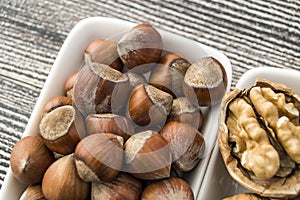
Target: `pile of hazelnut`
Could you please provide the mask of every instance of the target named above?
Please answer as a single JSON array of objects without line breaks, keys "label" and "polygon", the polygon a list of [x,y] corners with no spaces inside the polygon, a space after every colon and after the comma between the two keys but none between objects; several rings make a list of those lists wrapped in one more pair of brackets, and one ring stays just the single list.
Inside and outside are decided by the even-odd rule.
[{"label": "pile of hazelnut", "polygon": [[30,195],[34,195],[38,198],[55,199],[145,199],[194,199],[194,194],[187,182],[178,175],[192,170],[200,162],[205,146],[205,142],[201,130],[204,119],[201,109],[219,103],[226,90],[227,80],[225,69],[219,61],[212,57],[202,58],[191,64],[184,56],[171,52],[163,51],[163,42],[160,33],[154,28],[147,24],[139,24],[126,33],[117,41],[109,39],[97,39],[89,44],[84,54],[84,65],[76,72],[70,75],[65,84],[65,96],[56,96],[48,100],[43,107],[40,117],[38,136],[28,136],[21,139],[14,147],[11,156],[11,165],[13,174],[18,181],[29,186],[21,196],[24,200]]}]

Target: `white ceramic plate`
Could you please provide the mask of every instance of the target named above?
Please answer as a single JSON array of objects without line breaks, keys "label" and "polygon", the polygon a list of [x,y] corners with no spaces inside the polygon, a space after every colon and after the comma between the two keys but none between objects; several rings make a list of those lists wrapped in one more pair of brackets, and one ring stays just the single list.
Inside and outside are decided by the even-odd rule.
[{"label": "white ceramic plate", "polygon": [[[225,166],[221,155],[219,151],[219,147],[217,144],[214,149],[201,186],[198,196],[198,200],[220,200],[223,198],[248,191],[233,180],[228,173]],[[257,78],[264,78],[269,80],[273,82],[279,82],[284,84],[291,88],[298,94],[300,94],[300,87],[299,83],[300,77],[300,72],[295,70],[287,69],[281,69],[270,67],[261,67],[259,68],[255,68],[248,71],[241,77],[236,86],[237,88],[242,89],[247,89],[251,87],[255,82]]]},{"label": "white ceramic plate", "polygon": [[[63,88],[65,81],[70,74],[75,71],[78,70],[83,60],[83,54],[85,49],[90,42],[98,38],[108,38],[130,30],[130,29],[137,24],[117,19],[98,17],[81,20],[72,30],[65,41],[56,59],[39,97],[24,133],[22,137],[29,135],[34,135],[38,134],[38,117],[44,103],[51,97],[58,95],[63,95]],[[230,62],[226,56],[217,50],[207,46],[177,35],[161,30],[159,30],[162,36],[165,50],[169,50],[184,55],[191,63],[202,57],[207,56],[212,56],[219,60],[224,65],[228,78],[228,91],[230,88],[232,78],[232,71]],[[207,147],[206,155],[192,172],[188,173],[184,177],[190,184],[196,197],[197,195],[203,179],[209,159],[211,153],[216,141],[217,133],[217,118],[219,111],[219,105],[215,105],[206,115],[206,121],[202,131],[204,135]],[[13,177],[10,169],[9,169],[1,190],[0,199],[9,199],[11,200],[18,199],[24,188],[24,186],[18,183]]]}]

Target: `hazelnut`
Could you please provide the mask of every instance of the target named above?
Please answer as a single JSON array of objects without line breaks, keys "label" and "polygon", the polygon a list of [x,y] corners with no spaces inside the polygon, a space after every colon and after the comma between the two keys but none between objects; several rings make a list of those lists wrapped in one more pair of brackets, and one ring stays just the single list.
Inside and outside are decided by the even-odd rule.
[{"label": "hazelnut", "polygon": [[177,97],[184,96],[182,87],[183,83],[184,76],[187,70],[191,64],[181,55],[173,53],[166,53],[161,59],[158,66],[155,67],[151,74],[149,79],[149,83],[162,90],[171,94],[174,98]]},{"label": "hazelnut", "polygon": [[64,86],[65,96],[71,99],[73,98],[73,88],[76,81],[76,79],[78,75],[79,72],[77,71],[75,72],[73,72],[67,79]]},{"label": "hazelnut", "polygon": [[123,172],[118,174],[118,176],[111,181],[109,182],[92,183],[92,187],[91,196],[92,200],[114,199],[138,200],[142,191],[142,185],[141,181]]},{"label": "hazelnut", "polygon": [[158,133],[154,131],[148,130],[136,134],[132,136],[126,141],[125,145],[124,164],[124,170],[130,173],[134,176],[141,179],[146,180],[153,180],[158,179],[165,178],[170,176],[171,160],[171,153],[168,144],[164,138]]},{"label": "hazelnut", "polygon": [[81,69],[78,75],[77,81],[74,87],[74,104],[85,117],[89,114],[96,113],[116,113],[122,112],[123,106],[125,104],[129,94],[129,84],[128,77],[123,75],[122,73],[112,68],[107,65],[99,64],[94,64],[90,65],[84,65]]},{"label": "hazelnut", "polygon": [[42,188],[40,184],[34,184],[36,185],[32,185],[28,186],[22,194],[19,200],[46,200],[46,199],[43,194],[42,192]]},{"label": "hazelnut", "polygon": [[204,139],[201,133],[194,127],[189,124],[176,121],[169,121],[163,128],[160,133],[163,137],[170,145],[173,160],[176,167],[177,168],[182,171],[189,171],[193,169],[197,165],[200,160],[205,146]]},{"label": "hazelnut", "polygon": [[183,89],[185,95],[193,104],[201,106],[207,106],[214,105],[220,102],[222,98],[225,93],[227,85],[227,77],[226,72],[222,64],[216,59],[212,57],[204,57],[191,65],[186,72],[184,79]]},{"label": "hazelnut", "polygon": [[76,168],[73,157],[72,153],[61,158],[56,161],[49,167],[45,173],[42,183],[42,191],[46,199],[52,199],[56,200],[65,199],[88,199],[90,192],[90,184],[84,181],[78,176]]},{"label": "hazelnut", "polygon": [[42,113],[42,117],[39,126],[39,131],[47,147],[51,150],[57,153],[64,155],[74,152],[75,147],[82,137],[84,137],[85,133],[81,131],[80,132],[77,130],[84,130],[79,126],[84,126],[83,118],[82,117],[71,104],[72,101],[69,101],[69,98],[61,96],[57,96],[48,100],[45,105]]},{"label": "hazelnut", "polygon": [[204,119],[201,109],[200,109],[196,106],[192,105],[189,100],[185,97],[180,97],[175,99],[174,98],[171,110],[167,120],[168,122],[171,121],[177,121],[190,124],[196,128],[200,131],[202,127]]},{"label": "hazelnut", "polygon": [[136,70],[131,70],[127,72],[123,75],[126,75],[128,77],[130,86],[130,92],[137,86],[141,84],[143,84],[147,83],[147,81],[144,76],[143,76],[138,73],[136,73]]},{"label": "hazelnut", "polygon": [[85,62],[88,63],[92,62],[97,63],[108,65],[114,69],[119,71],[121,72],[123,68],[123,66],[122,62],[119,57],[117,50],[117,43],[118,42],[107,39],[101,38],[93,41],[89,44],[85,51]]},{"label": "hazelnut", "polygon": [[168,200],[175,200],[173,199],[180,200],[194,200],[194,195],[192,190],[188,184],[184,180],[179,178],[171,177],[172,178],[165,179],[151,184],[145,188],[140,199],[145,200],[161,199]]},{"label": "hazelnut", "polygon": [[161,57],[162,49],[162,39],[159,32],[149,24],[140,24],[134,27],[121,38],[118,43],[117,47],[119,55],[122,61],[128,69],[130,69],[146,64],[153,63],[157,63]]},{"label": "hazelnut", "polygon": [[101,133],[112,133],[120,136],[123,137],[124,141],[126,141],[130,136],[134,134],[134,128],[130,121],[126,118],[122,116],[114,114],[90,114],[86,119],[86,125],[88,134]]},{"label": "hazelnut", "polygon": [[91,182],[110,181],[117,176],[122,166],[123,154],[123,138],[119,136],[109,133],[101,133],[99,134],[93,134],[86,137],[78,143],[74,154],[75,162],[78,174],[83,180],[87,182]]},{"label": "hazelnut", "polygon": [[18,181],[24,184],[29,185],[37,183],[41,181],[44,174],[47,169],[54,161],[54,156],[52,152],[47,148],[40,136],[26,136],[16,143],[12,151],[10,159],[10,163],[13,175]]},{"label": "hazelnut", "polygon": [[44,114],[48,113],[57,108],[63,106],[68,105],[72,105],[72,99],[64,96],[55,96],[47,100],[45,104],[43,105],[41,113],[41,118],[42,118]]},{"label": "hazelnut", "polygon": [[146,84],[141,84],[133,90],[129,99],[128,108],[128,118],[132,120],[136,125],[150,129],[154,129],[162,127],[166,121],[168,115],[171,109],[173,99],[171,95],[150,85]]}]

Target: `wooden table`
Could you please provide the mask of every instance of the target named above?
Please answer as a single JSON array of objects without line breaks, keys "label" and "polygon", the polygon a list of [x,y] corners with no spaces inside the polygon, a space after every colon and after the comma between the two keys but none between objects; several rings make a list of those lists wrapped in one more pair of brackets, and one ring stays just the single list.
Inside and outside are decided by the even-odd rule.
[{"label": "wooden table", "polygon": [[132,0],[128,1],[124,0],[113,1],[109,0],[89,0],[85,1],[75,0],[28,0],[24,1],[18,0],[1,0],[0,5],[0,140],[0,188],[3,181],[9,165],[10,154],[14,145],[21,137],[45,81],[58,52],[69,32],[79,20],[93,16],[105,16],[118,18],[138,23],[144,22],[149,23],[157,27],[200,42],[218,49],[228,56],[231,61],[233,72],[232,89],[243,73],[251,68],[267,66],[300,70],[300,2],[296,0],[283,1],[279,0],[267,0],[263,1],[251,0],[246,1],[234,0],[213,0],[209,1],[199,0],[189,0],[185,1],[175,0]]}]

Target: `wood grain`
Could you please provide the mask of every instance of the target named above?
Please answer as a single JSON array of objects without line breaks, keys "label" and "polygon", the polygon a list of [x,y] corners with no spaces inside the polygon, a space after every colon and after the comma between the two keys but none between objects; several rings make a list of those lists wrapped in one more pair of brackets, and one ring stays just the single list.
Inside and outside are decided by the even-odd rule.
[{"label": "wood grain", "polygon": [[57,54],[67,35],[77,22],[82,19],[93,16],[103,16],[119,18],[138,23],[144,22],[149,23],[157,27],[200,42],[218,49],[228,56],[231,61],[233,69],[233,87],[244,72],[252,68],[264,66],[271,66],[281,68],[290,68],[300,70],[300,2],[296,0],[283,1],[279,0],[270,0],[262,1],[250,0],[246,1],[232,0],[228,1],[220,0],[203,1],[199,0],[150,0],[146,1],[134,0],[130,1],[120,0],[101,0],[97,1],[91,0],[84,1],[76,0],[37,0],[15,1],[3,0],[0,3],[0,140],[0,186],[1,186],[9,164],[9,158],[12,147],[21,136],[24,130],[33,108]]}]

